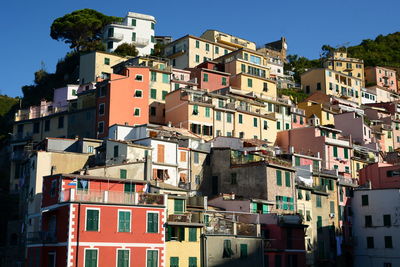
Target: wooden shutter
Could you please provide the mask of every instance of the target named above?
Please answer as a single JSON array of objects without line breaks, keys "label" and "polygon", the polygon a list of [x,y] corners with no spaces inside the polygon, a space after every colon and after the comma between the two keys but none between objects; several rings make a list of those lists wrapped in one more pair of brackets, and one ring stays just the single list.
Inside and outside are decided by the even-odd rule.
[{"label": "wooden shutter", "polygon": [[97,267],[97,250],[89,250],[89,249],[85,251],[85,267]]},{"label": "wooden shutter", "polygon": [[118,263],[117,267],[129,267],[129,251],[127,250],[118,250]]},{"label": "wooden shutter", "polygon": [[153,169],[153,178],[154,180],[158,179],[158,176],[157,169]]},{"label": "wooden shutter", "polygon": [[290,187],[291,186],[290,183],[291,183],[290,178],[290,172],[285,172],[285,179],[286,187]]},{"label": "wooden shutter", "polygon": [[165,146],[160,144],[158,144],[157,149],[157,162],[163,163],[164,161],[164,154]]},{"label": "wooden shutter", "polygon": [[196,242],[197,240],[197,228],[192,227],[190,228],[189,229],[189,241],[192,242]]},{"label": "wooden shutter", "polygon": [[179,257],[170,257],[170,267],[179,267]]},{"label": "wooden shutter", "polygon": [[182,151],[180,153],[180,161],[182,162],[186,162],[186,152]]},{"label": "wooden shutter", "polygon": [[86,230],[89,231],[98,231],[99,213],[99,211],[97,210],[87,210],[87,221]]},{"label": "wooden shutter", "polygon": [[247,244],[240,244],[240,257],[242,258],[246,258],[247,256]]},{"label": "wooden shutter", "polygon": [[263,204],[262,206],[263,210],[262,213],[264,214],[268,214],[269,212],[268,205],[267,204]]},{"label": "wooden shutter", "polygon": [[189,257],[189,267],[197,267],[197,257]]},{"label": "wooden shutter", "polygon": [[280,170],[276,170],[277,185],[280,186],[282,185],[282,174]]}]

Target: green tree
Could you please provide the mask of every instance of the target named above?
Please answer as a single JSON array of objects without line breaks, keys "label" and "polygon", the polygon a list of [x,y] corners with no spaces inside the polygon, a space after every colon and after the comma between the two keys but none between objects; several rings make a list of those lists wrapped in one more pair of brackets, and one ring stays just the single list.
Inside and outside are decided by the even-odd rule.
[{"label": "green tree", "polygon": [[123,43],[117,47],[114,51],[115,54],[122,56],[129,56],[136,57],[138,54],[138,52],[134,44]]},{"label": "green tree", "polygon": [[162,43],[156,43],[154,46],[153,56],[162,57],[164,56],[164,50],[166,45]]},{"label": "green tree", "polygon": [[69,44],[71,49],[76,49],[76,51],[89,51],[98,49],[101,44],[101,35],[104,27],[112,22],[121,20],[121,18],[105,15],[93,9],[81,9],[65,15],[54,20],[51,26],[50,36],[54,39],[59,41],[63,41],[68,44]]},{"label": "green tree", "polygon": [[320,67],[322,66],[321,60],[319,59],[314,60],[310,60],[305,57],[300,57],[297,55],[288,55],[287,58],[288,63],[285,63],[284,68],[285,71],[290,71],[294,72],[294,80],[299,83],[301,74],[308,70],[308,69]]}]

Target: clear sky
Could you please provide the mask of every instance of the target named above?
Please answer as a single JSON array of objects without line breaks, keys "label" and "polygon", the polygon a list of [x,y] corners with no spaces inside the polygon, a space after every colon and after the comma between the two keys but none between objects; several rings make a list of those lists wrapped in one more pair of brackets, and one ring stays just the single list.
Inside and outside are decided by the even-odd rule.
[{"label": "clear sky", "polygon": [[369,0],[335,0],[331,1],[315,0],[288,0],[284,1],[258,0],[249,1],[223,0],[184,1],[178,0],[163,1],[157,0],[137,1],[115,0],[111,1],[63,0],[13,0],[2,3],[0,13],[1,36],[0,93],[15,96],[22,95],[21,86],[33,83],[34,73],[43,63],[48,72],[53,72],[57,61],[63,57],[69,49],[67,44],[52,39],[49,35],[53,20],[77,9],[90,8],[95,9],[107,15],[124,17],[128,11],[149,14],[156,17],[156,35],[169,35],[176,39],[186,34],[199,35],[207,29],[215,29],[254,41],[259,45],[277,40],[283,35],[287,38],[289,53],[314,58],[319,57],[320,49],[323,44],[335,46],[348,42],[352,45],[358,44],[364,39],[372,39],[379,35],[400,31],[400,21],[398,16],[400,8],[400,0],[373,1]]}]

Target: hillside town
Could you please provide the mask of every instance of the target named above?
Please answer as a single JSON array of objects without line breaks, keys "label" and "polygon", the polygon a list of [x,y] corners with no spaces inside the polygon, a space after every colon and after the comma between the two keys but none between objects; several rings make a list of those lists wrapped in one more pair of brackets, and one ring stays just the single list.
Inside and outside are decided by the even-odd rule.
[{"label": "hillside town", "polygon": [[[19,195],[18,212],[20,216],[9,223],[7,234],[16,254],[9,253],[10,261],[20,261],[22,266],[65,266],[72,267],[133,266],[156,267],[267,266],[284,267],[327,266],[400,266],[398,251],[400,247],[400,74],[396,68],[364,65],[364,60],[350,57],[346,50],[335,50],[325,57],[322,68],[312,68],[301,74],[301,83],[295,80],[291,71],[284,70],[289,45],[285,37],[260,44],[218,30],[206,29],[199,37],[190,34],[174,39],[170,36],[157,36],[157,19],[150,15],[129,12],[121,22],[111,23],[104,28],[102,38],[106,50],[81,53],[79,63],[79,80],[54,90],[53,100],[43,99],[40,104],[20,109],[15,114],[11,143],[10,192]],[[139,54],[135,57],[118,55],[113,52],[122,43],[134,44]],[[283,94],[281,90],[302,90],[307,96],[304,100]],[[162,56],[153,56],[156,43],[164,46]]]}]

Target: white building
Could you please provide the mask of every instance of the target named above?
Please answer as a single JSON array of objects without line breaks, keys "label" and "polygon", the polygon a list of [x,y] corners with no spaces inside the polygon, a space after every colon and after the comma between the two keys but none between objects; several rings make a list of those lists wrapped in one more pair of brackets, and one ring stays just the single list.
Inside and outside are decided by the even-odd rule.
[{"label": "white building", "polygon": [[361,88],[362,95],[361,102],[363,104],[375,103],[377,102],[377,98],[376,91],[375,92],[372,90],[365,88]]},{"label": "white building", "polygon": [[105,43],[107,52],[112,52],[120,45],[124,43],[134,44],[136,47],[140,55],[147,55],[151,54],[154,48],[155,40],[154,38],[155,34],[154,30],[156,22],[155,18],[152,16],[138,13],[128,12],[127,16],[126,16],[122,22],[115,22],[109,25],[104,28],[103,37],[103,42]]},{"label": "white building", "polygon": [[354,196],[352,204],[354,222],[353,223],[353,235],[355,240],[354,251],[354,266],[372,267],[375,266],[389,267],[400,266],[400,259],[399,255],[400,243],[400,189],[377,189],[373,190],[367,189],[354,190]]}]

